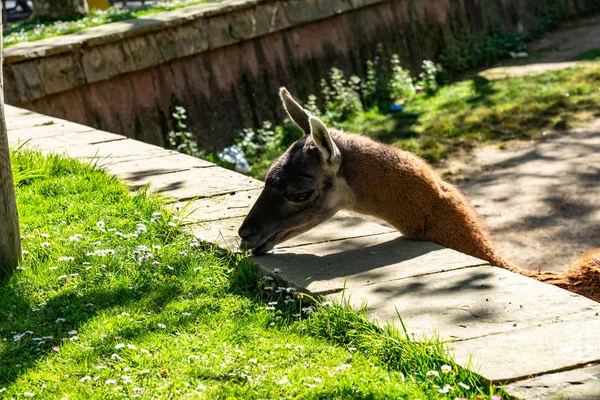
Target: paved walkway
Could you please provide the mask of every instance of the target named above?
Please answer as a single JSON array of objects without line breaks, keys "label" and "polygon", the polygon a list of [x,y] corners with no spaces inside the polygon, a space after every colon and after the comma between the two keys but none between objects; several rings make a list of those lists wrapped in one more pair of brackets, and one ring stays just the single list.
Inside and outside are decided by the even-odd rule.
[{"label": "paved walkway", "polygon": [[[397,313],[401,315],[410,335],[439,335],[448,341],[458,363],[479,373],[490,382],[510,382],[506,388],[513,395],[533,399],[571,398],[576,399],[597,399],[600,395],[600,304],[566,291],[489,265],[485,262],[428,242],[408,241],[389,228],[340,212],[330,221],[307,233],[288,242],[273,255],[254,257],[255,263],[268,274],[278,268],[281,278],[312,293],[324,295],[339,300],[343,296],[356,306],[367,300],[371,317],[383,323],[398,323]],[[169,197],[179,208],[192,199],[189,229],[200,239],[234,250],[237,243],[237,228],[262,187],[263,183],[204,161],[110,133],[7,106],[6,114],[11,146],[21,143],[44,152],[64,153],[71,157],[95,163],[128,182],[133,189],[149,184],[151,188]]]}]

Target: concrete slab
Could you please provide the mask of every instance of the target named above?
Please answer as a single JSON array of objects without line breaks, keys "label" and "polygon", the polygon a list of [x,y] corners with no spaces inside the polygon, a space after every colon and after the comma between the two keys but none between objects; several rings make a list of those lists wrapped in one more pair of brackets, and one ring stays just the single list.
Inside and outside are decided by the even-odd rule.
[{"label": "concrete slab", "polygon": [[[450,250],[429,242],[405,240],[397,232],[371,235],[359,228],[352,233],[369,235],[363,237],[278,250],[274,254],[254,257],[254,262],[267,272],[273,272],[276,268],[280,270],[279,275],[288,281],[313,293],[324,293],[339,292],[345,287],[348,293],[359,302],[365,296],[369,302],[376,301],[374,308],[379,309],[385,301],[389,301],[396,294],[383,296],[372,298],[382,288],[373,284],[390,282],[411,277],[485,264],[484,261]],[[414,292],[410,287],[402,290]],[[351,234],[347,229],[346,234]]]},{"label": "concrete slab", "polygon": [[[297,248],[297,246],[304,246],[324,242],[339,241],[344,239],[383,234],[393,232],[392,229],[373,223],[366,222],[358,217],[352,217],[344,212],[338,212],[334,217],[310,231],[283,243],[274,250],[280,256],[286,253],[286,248]],[[213,221],[209,223],[202,223],[191,228],[198,239],[209,242],[215,242],[229,249],[233,248],[232,244],[238,244],[239,238],[237,235],[237,231],[245,218],[242,217],[238,218],[232,218]],[[283,259],[278,257],[278,260],[283,261]],[[399,236],[395,232],[394,235]]]},{"label": "concrete slab", "polygon": [[589,365],[575,370],[556,373],[541,376],[509,384],[505,388],[511,395],[528,400],[595,400],[600,399],[600,365]]},{"label": "concrete slab", "polygon": [[[364,265],[384,265],[383,267],[370,269],[362,267],[367,271],[347,278],[347,290],[343,295],[355,306],[360,306],[363,299],[367,300],[369,312],[381,322],[398,323],[398,312],[410,333],[418,338],[439,335],[443,340],[466,339],[513,331],[536,326],[570,321],[599,320],[600,304],[562,289],[498,268],[487,265],[467,268],[473,264],[460,253],[441,248],[397,263],[389,256],[376,255],[370,259],[350,256],[352,263],[360,262]],[[415,251],[415,242],[399,242],[397,247],[404,245],[407,251]],[[501,358],[493,362],[494,367],[500,365],[505,361]],[[331,297],[341,300],[342,294]]]},{"label": "concrete slab", "polygon": [[197,168],[212,167],[216,165],[207,161],[175,152],[166,151],[162,156],[156,157],[150,157],[150,159],[139,159],[128,161],[106,159],[100,161],[97,165],[112,174],[117,176],[122,179],[134,182],[143,177],[148,177],[182,171]]},{"label": "concrete slab", "polygon": [[[8,128],[9,135],[9,145],[13,146],[40,139],[46,139],[59,137],[69,133],[86,133],[100,137],[108,135],[114,135],[112,141],[115,137],[124,138],[123,136],[105,132],[93,130],[93,129],[82,125],[67,123],[38,124],[27,122],[28,123],[16,128],[14,126]],[[43,145],[46,143],[40,143]]]},{"label": "concrete slab", "polygon": [[[61,132],[51,136],[36,137],[38,132],[36,128],[27,129],[25,135],[19,135],[16,142],[13,134],[9,140],[9,145],[14,146],[21,144],[26,148],[38,150],[42,150],[46,152],[54,150],[59,153],[61,149],[75,147],[79,145],[85,145],[94,144],[99,142],[120,141],[126,139],[124,136],[102,131],[74,132],[66,131],[67,132],[54,131]],[[24,142],[22,137],[30,137]],[[51,127],[42,127],[46,129]]]},{"label": "concrete slab", "polygon": [[[456,362],[483,376],[488,380],[494,382],[509,382],[568,369],[573,369],[587,364],[600,362],[600,315],[585,320],[557,323],[529,328],[457,342],[451,344]],[[546,310],[545,306],[539,311]]]},{"label": "concrete slab", "polygon": [[199,168],[167,174],[150,176],[142,176],[137,179],[128,179],[131,184],[132,189],[136,189],[148,183],[153,191],[160,192],[169,197],[176,200],[199,198],[221,195],[234,192],[254,189],[262,187],[262,182],[238,173],[218,167],[208,167],[206,168]]},{"label": "concrete slab", "polygon": [[209,222],[224,219],[245,217],[250,208],[261,193],[262,189],[256,189],[247,191],[234,192],[227,194],[198,200],[191,202],[180,202],[175,204],[175,208],[179,210],[186,207],[186,219],[196,222]]},{"label": "concrete slab", "polygon": [[101,163],[108,159],[112,161],[129,161],[139,159],[150,159],[164,156],[166,150],[156,146],[129,139],[92,144],[83,144],[76,146],[66,147],[47,150],[43,149],[43,153],[55,153],[68,155],[69,157],[85,161],[92,161]]}]

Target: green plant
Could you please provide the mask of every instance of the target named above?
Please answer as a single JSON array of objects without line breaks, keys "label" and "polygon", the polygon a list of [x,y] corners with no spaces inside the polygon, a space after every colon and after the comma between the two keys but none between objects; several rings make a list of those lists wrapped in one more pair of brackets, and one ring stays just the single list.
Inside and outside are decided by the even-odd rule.
[{"label": "green plant", "polygon": [[204,155],[199,149],[194,135],[188,131],[186,121],[187,117],[185,108],[177,105],[173,114],[175,129],[169,132],[167,136],[168,144],[169,148],[188,155],[200,158]]},{"label": "green plant", "polygon": [[434,93],[438,90],[439,86],[438,80],[438,76],[441,71],[441,66],[435,64],[429,60],[424,60],[422,64],[422,71],[419,75],[418,85],[422,87],[425,93],[430,95]]},{"label": "green plant", "polygon": [[393,55],[391,61],[391,76],[387,86],[390,97],[394,100],[406,100],[412,97],[415,93],[415,87],[413,79],[409,71],[403,68],[401,65],[400,59],[398,55]]},{"label": "green plant", "polygon": [[361,79],[356,76],[351,76],[347,81],[342,70],[335,67],[331,69],[329,82],[323,79],[321,85],[325,106],[325,114],[329,123],[334,124],[341,122],[352,117],[364,109],[361,99]]},{"label": "green plant", "polygon": [[518,52],[525,51],[526,47],[524,37],[518,33],[509,32],[490,36],[476,36],[466,35],[459,37],[454,41],[446,46],[438,58],[440,64],[451,76],[459,74],[478,67],[489,65],[509,56],[511,52]]}]

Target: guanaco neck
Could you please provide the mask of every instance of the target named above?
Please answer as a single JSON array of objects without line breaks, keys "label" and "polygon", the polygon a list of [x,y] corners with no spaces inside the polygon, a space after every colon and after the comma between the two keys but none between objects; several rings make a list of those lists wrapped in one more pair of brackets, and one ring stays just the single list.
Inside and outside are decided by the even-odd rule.
[{"label": "guanaco neck", "polygon": [[406,236],[419,238],[419,233],[425,228],[423,224],[427,215],[431,213],[440,197],[440,179],[428,164],[414,155],[357,135],[337,134],[333,136],[342,156],[342,164],[339,174],[345,181],[352,195],[346,208],[359,213],[373,216],[388,222]]}]

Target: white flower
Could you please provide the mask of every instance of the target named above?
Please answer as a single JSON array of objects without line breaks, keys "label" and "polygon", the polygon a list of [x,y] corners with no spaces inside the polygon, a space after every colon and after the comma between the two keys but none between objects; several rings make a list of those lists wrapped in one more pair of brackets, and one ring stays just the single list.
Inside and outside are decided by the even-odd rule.
[{"label": "white flower", "polygon": [[427,376],[434,376],[438,377],[439,376],[439,372],[434,370],[431,370],[427,372]]},{"label": "white flower", "polygon": [[449,385],[447,385],[437,391],[440,393],[448,393],[448,392],[453,390],[453,388]]},{"label": "white flower", "polygon": [[137,347],[135,345],[131,344],[127,344],[127,348],[133,350],[137,350]]},{"label": "white flower", "polygon": [[441,366],[441,369],[442,373],[447,374],[451,372],[452,371],[452,367],[448,365],[445,364]]},{"label": "white flower", "polygon": [[124,384],[128,384],[133,382],[130,376],[122,376],[123,380],[123,382]]},{"label": "white flower", "polygon": [[465,384],[466,383],[460,382],[459,385],[460,386],[466,390],[470,390],[471,389],[470,386]]},{"label": "white flower", "polygon": [[81,234],[76,234],[74,235],[69,237],[69,240],[73,242],[78,242],[82,239],[83,235]]},{"label": "white flower", "polygon": [[276,309],[276,307],[272,306],[266,306],[265,309],[269,311],[275,311]]},{"label": "white flower", "polygon": [[144,370],[139,371],[139,374],[142,375],[149,374],[150,372],[150,370],[148,369]]},{"label": "white flower", "polygon": [[91,376],[85,376],[81,378],[80,381],[80,382],[84,382],[89,381],[92,379]]},{"label": "white flower", "polygon": [[144,348],[140,349],[140,353],[141,352],[145,354],[150,356],[151,355],[150,351],[149,351],[146,349],[142,349]]},{"label": "white flower", "polygon": [[56,319],[55,322],[58,323],[67,321],[64,319],[66,318],[60,318],[60,317]]},{"label": "white flower", "polygon": [[137,232],[140,233],[145,233],[147,232],[147,228],[145,224],[141,223],[138,223],[137,226]]},{"label": "white flower", "polygon": [[352,367],[352,365],[350,364],[343,364],[343,363],[336,367],[337,372],[338,371],[343,371]]},{"label": "white flower", "polygon": [[121,343],[120,343],[116,345],[115,348],[116,349],[120,349],[125,347],[125,344]]},{"label": "white flower", "polygon": [[22,266],[18,266],[15,268],[19,271],[23,271],[25,268]]},{"label": "white flower", "polygon": [[109,379],[105,381],[105,384],[108,385],[112,385],[117,384],[117,381],[113,379]]},{"label": "white flower", "polygon": [[58,261],[74,261],[75,259],[74,257],[70,256],[63,256],[58,258]]},{"label": "white flower", "polygon": [[281,272],[282,271],[278,268],[274,268],[273,271],[273,273],[277,274]]},{"label": "white flower", "polygon": [[161,323],[158,323],[157,326],[161,329],[165,329],[166,327],[166,325]]},{"label": "white flower", "polygon": [[57,278],[60,279],[66,279],[69,277],[66,275],[61,275]]},{"label": "white flower", "polygon": [[25,392],[22,394],[26,397],[34,397],[35,395],[35,393],[31,392]]},{"label": "white flower", "polygon": [[39,245],[43,248],[51,246],[50,245],[50,243],[48,242],[44,242]]},{"label": "white flower", "polygon": [[277,381],[277,383],[282,385],[285,384],[289,384],[290,382],[287,376],[285,374],[281,379]]},{"label": "white flower", "polygon": [[98,221],[96,224],[97,228],[102,232],[106,232],[105,225],[104,221]]},{"label": "white flower", "polygon": [[50,236],[50,235],[45,233],[41,233],[40,236],[45,238],[49,238]]},{"label": "white flower", "polygon": [[200,244],[198,240],[194,239],[191,241],[189,246],[193,248],[196,247],[198,247]]},{"label": "white flower", "polygon": [[112,354],[111,357],[111,359],[118,360],[122,360],[122,356],[121,358],[118,354]]}]

